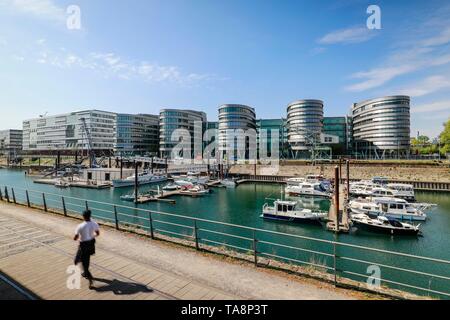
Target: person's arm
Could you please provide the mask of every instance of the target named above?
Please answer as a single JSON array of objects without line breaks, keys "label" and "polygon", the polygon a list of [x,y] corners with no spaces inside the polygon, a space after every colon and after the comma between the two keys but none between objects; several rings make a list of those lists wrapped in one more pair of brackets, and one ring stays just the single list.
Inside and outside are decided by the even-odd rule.
[{"label": "person's arm", "polygon": [[97,238],[100,234],[99,225],[95,222],[94,221],[95,225],[95,229],[94,233],[95,231],[95,235]]}]

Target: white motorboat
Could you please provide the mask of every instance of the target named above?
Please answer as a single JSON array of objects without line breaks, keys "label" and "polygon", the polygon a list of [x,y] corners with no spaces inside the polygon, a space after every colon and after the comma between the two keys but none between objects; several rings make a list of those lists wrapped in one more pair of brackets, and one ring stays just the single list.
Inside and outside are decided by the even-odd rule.
[{"label": "white motorboat", "polygon": [[273,206],[271,206],[267,203],[263,205],[262,212],[262,217],[268,219],[297,222],[318,221],[327,217],[328,213],[327,212],[313,211],[309,209],[297,208],[298,203],[294,201],[276,200]]},{"label": "white motorboat", "polygon": [[179,192],[182,194],[187,194],[193,196],[201,196],[209,193],[210,191],[210,190],[205,188],[201,185],[196,185],[194,186],[185,188],[184,187],[182,191]]},{"label": "white motorboat", "polygon": [[389,189],[398,191],[397,192],[396,197],[404,199],[408,201],[415,201],[415,194],[413,185],[408,184],[394,183],[388,183],[387,186]]},{"label": "white motorboat", "polygon": [[178,186],[184,187],[193,186],[193,183],[189,181],[181,179],[178,179],[174,181],[174,184]]},{"label": "white motorboat", "polygon": [[305,196],[320,197],[324,197],[329,198],[331,194],[330,193],[321,183],[317,182],[315,183],[304,182],[297,185],[288,185],[285,189],[285,193],[291,196]]},{"label": "white motorboat", "polygon": [[305,178],[301,177],[292,177],[294,178],[289,178],[285,181],[288,186],[291,185],[300,185],[298,184],[303,183],[305,182]]},{"label": "white motorboat", "polygon": [[353,214],[365,214],[371,217],[386,216],[384,217],[395,219],[413,221],[424,221],[427,219],[427,215],[422,211],[410,204],[406,200],[397,198],[381,197],[383,198],[359,199],[351,200],[349,203],[349,208]]},{"label": "white motorboat", "polygon": [[181,188],[181,186],[176,184],[177,183],[171,183],[167,185],[162,188],[162,190],[167,191],[173,191],[177,190]]},{"label": "white motorboat", "polygon": [[[138,174],[138,184],[141,185],[157,183],[163,182],[167,180],[167,177],[164,175],[157,175],[147,172],[143,172]],[[113,180],[113,186],[116,188],[132,186],[135,184],[135,175],[130,176],[124,179]]]},{"label": "white motorboat", "polygon": [[70,183],[62,180],[59,180],[55,182],[54,186],[58,188],[65,188],[70,187]]},{"label": "white motorboat", "polygon": [[237,185],[235,180],[231,179],[224,179],[219,183],[224,186],[228,188],[233,188],[237,186],[235,185]]},{"label": "white motorboat", "polygon": [[354,226],[376,232],[387,233],[393,235],[418,235],[420,232],[420,224],[416,226],[407,223],[401,222],[395,219],[390,219],[384,216],[379,216],[374,219],[365,214],[352,214],[351,221]]}]

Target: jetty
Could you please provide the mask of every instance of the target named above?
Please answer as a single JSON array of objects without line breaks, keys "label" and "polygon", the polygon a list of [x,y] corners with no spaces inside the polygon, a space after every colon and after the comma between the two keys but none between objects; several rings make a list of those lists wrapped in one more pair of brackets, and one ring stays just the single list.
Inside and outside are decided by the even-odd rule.
[{"label": "jetty", "polygon": [[341,184],[341,169],[337,166],[335,167],[334,190],[330,208],[328,216],[328,221],[326,225],[327,230],[337,233],[348,233],[350,230],[350,222],[348,210],[348,206],[349,170],[349,164],[347,160],[347,179],[346,184]]},{"label": "jetty", "polygon": [[[104,189],[109,188],[111,187],[111,183],[103,182],[92,182],[80,180],[71,181],[69,180],[64,180],[65,183],[66,181],[69,185],[68,187],[84,188],[93,189]],[[39,184],[56,185],[54,184],[61,180],[62,179],[56,178],[48,178],[46,179],[37,179],[32,181],[35,183]]]}]

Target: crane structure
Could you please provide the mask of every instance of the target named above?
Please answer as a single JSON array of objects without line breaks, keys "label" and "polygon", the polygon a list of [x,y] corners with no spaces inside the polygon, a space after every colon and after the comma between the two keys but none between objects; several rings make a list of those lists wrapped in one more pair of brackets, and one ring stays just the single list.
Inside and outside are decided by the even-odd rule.
[{"label": "crane structure", "polygon": [[86,120],[84,117],[80,119],[82,124],[83,141],[84,143],[84,135],[86,136],[88,151],[89,162],[91,167],[95,167],[97,165],[96,162],[95,151],[94,153],[91,133],[87,125]]}]

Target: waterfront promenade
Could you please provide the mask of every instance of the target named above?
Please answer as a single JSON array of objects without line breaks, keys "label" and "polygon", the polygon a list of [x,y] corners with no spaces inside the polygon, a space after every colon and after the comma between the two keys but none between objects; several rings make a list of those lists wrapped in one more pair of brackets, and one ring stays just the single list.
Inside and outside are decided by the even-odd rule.
[{"label": "waterfront promenade", "polygon": [[246,263],[229,261],[160,241],[156,241],[104,227],[98,242],[98,250],[92,261],[92,272],[97,279],[94,290],[88,290],[86,280],[82,279],[80,289],[68,289],[66,283],[69,276],[65,271],[72,263],[77,244],[71,238],[78,220],[65,218],[36,210],[4,203],[0,203],[0,271],[8,278],[18,284],[18,291],[26,287],[28,294],[22,294],[6,283],[1,283],[6,289],[0,292],[1,298],[76,299],[190,299],[194,300],[207,299],[341,299],[369,298],[372,296],[343,289],[336,289],[328,284],[282,273],[255,268]]}]

